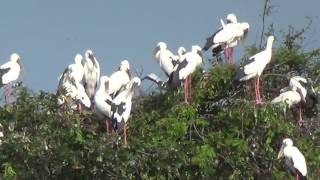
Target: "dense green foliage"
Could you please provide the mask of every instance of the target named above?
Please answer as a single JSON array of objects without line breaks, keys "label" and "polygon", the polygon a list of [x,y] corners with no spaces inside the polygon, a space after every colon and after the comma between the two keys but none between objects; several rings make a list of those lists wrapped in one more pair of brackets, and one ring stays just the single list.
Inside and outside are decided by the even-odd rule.
[{"label": "dense green foliage", "polygon": [[[45,179],[49,177],[55,179],[130,179],[134,178],[151,179],[206,179],[259,179],[268,177],[274,179],[288,179],[293,176],[285,169],[283,160],[277,160],[276,157],[283,138],[288,137],[292,138],[295,144],[305,155],[308,166],[309,178],[316,179],[320,174],[320,147],[319,114],[315,112],[304,117],[304,123],[301,128],[296,125],[294,111],[289,110],[284,113],[281,108],[267,103],[278,94],[280,89],[286,86],[291,75],[296,74],[306,75],[312,80],[317,90],[316,80],[320,70],[320,65],[317,61],[320,56],[320,50],[304,52],[297,46],[288,46],[284,43],[283,47],[275,48],[272,63],[266,68],[263,78],[264,105],[255,105],[253,99],[252,84],[234,85],[232,81],[237,69],[232,65],[216,65],[204,73],[199,69],[193,76],[193,100],[191,105],[185,105],[182,100],[183,92],[168,90],[156,91],[151,95],[141,95],[135,99],[133,112],[129,124],[129,133],[128,146],[123,146],[122,135],[115,133],[107,134],[104,129],[104,124],[88,111],[84,114],[79,114],[67,108],[59,109],[56,103],[56,96],[47,92],[32,93],[24,87],[18,88],[16,98],[12,104],[0,108],[0,121],[4,128],[5,137],[0,148],[0,160],[3,176],[8,179]],[[257,51],[257,48],[249,48],[247,56]]]}]

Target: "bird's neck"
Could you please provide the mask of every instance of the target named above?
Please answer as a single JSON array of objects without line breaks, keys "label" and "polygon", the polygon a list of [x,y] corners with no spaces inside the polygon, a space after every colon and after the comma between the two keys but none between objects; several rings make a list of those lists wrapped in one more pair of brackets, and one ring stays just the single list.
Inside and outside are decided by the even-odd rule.
[{"label": "bird's neck", "polygon": [[266,48],[267,50],[271,50],[272,48],[273,42],[268,41],[267,44]]}]

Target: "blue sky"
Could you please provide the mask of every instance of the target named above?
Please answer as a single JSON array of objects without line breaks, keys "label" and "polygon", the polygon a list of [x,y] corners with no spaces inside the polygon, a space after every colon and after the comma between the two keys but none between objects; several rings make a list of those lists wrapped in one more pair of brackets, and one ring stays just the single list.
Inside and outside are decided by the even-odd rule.
[{"label": "blue sky", "polygon": [[[239,21],[247,21],[250,25],[250,33],[244,45],[249,45],[258,41],[261,28],[261,17],[263,5],[263,0],[225,0],[221,1],[213,0],[192,1],[180,0],[170,0],[152,1],[148,0],[130,1],[119,0],[115,1],[97,0],[57,0],[53,1],[45,0],[2,0],[0,7],[0,64],[6,62],[9,58],[11,53],[15,52],[21,55],[25,70],[21,78],[29,88],[36,90],[42,89],[49,91],[55,90],[58,82],[58,77],[67,65],[74,62],[74,57],[78,52],[83,54],[86,49],[91,48],[100,62],[102,74],[109,75],[117,68],[121,60],[129,59],[132,69],[139,69],[143,67],[145,75],[151,72],[160,74],[161,70],[152,55],[152,51],[158,41],[165,41],[171,50],[176,51],[179,46],[183,46],[189,49],[192,45],[197,44],[202,46],[205,42],[205,38],[215,31],[220,24],[220,18],[224,18],[229,12],[237,15]],[[318,9],[320,5],[320,0],[285,0],[277,1],[273,0],[274,10],[273,15],[267,18],[267,23],[274,23],[276,30],[286,29],[289,24],[298,28],[307,25],[306,15],[312,17],[314,21],[311,30],[307,33],[306,49],[320,48],[320,14]],[[241,48],[236,48],[236,57],[242,56]]]}]

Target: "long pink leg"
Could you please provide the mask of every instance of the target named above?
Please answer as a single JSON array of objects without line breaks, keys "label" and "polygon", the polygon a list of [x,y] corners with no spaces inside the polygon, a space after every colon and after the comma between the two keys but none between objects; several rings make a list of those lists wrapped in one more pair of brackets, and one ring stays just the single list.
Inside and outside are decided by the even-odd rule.
[{"label": "long pink leg", "polygon": [[187,77],[184,82],[184,101],[187,105],[188,103],[188,99],[187,101],[188,95],[188,77]]},{"label": "long pink leg", "polygon": [[301,108],[301,102],[299,105],[299,109],[298,112],[299,110],[298,114],[299,118],[298,116],[298,125],[301,126],[302,124],[302,108],[301,110],[302,106]]},{"label": "long pink leg", "polygon": [[191,75],[189,75],[188,78],[188,102],[191,103],[191,93],[192,87],[191,85],[192,81],[191,83],[192,79]]},{"label": "long pink leg", "polygon": [[127,145],[127,132],[126,123],[124,126],[124,144]]},{"label": "long pink leg", "polygon": [[233,64],[233,47],[227,49],[229,49],[229,64]]},{"label": "long pink leg", "polygon": [[5,98],[5,102],[7,106],[10,102],[10,98],[12,91],[11,87],[11,83],[10,83],[6,85],[5,86],[5,91],[4,89],[5,93],[4,91]]},{"label": "long pink leg", "polygon": [[83,111],[82,104],[81,103],[78,103],[78,111],[81,115]]},{"label": "long pink leg", "polygon": [[296,173],[296,180],[300,180],[298,173],[297,175]]},{"label": "long pink leg", "polygon": [[224,52],[225,56],[226,59],[229,64],[228,55],[228,48],[226,48]]},{"label": "long pink leg", "polygon": [[258,104],[258,99],[257,96],[258,98],[257,89],[257,82],[255,78],[254,83],[255,97],[256,104]]},{"label": "long pink leg", "polygon": [[257,82],[257,87],[258,91],[257,89],[258,97],[258,104],[261,104],[262,103],[261,99],[260,88],[260,78],[258,75]]},{"label": "long pink leg", "polygon": [[107,133],[109,133],[110,127],[110,122],[108,118],[107,118],[105,122],[106,128]]}]

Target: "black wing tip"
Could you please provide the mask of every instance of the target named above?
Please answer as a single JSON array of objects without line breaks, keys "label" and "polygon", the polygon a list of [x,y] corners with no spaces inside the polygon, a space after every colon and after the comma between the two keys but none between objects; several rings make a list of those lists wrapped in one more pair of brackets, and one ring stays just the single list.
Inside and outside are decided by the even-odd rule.
[{"label": "black wing tip", "polygon": [[238,69],[237,73],[233,80],[234,82],[238,82],[239,83],[241,78],[245,77],[246,75],[243,68],[239,68],[241,69]]}]

